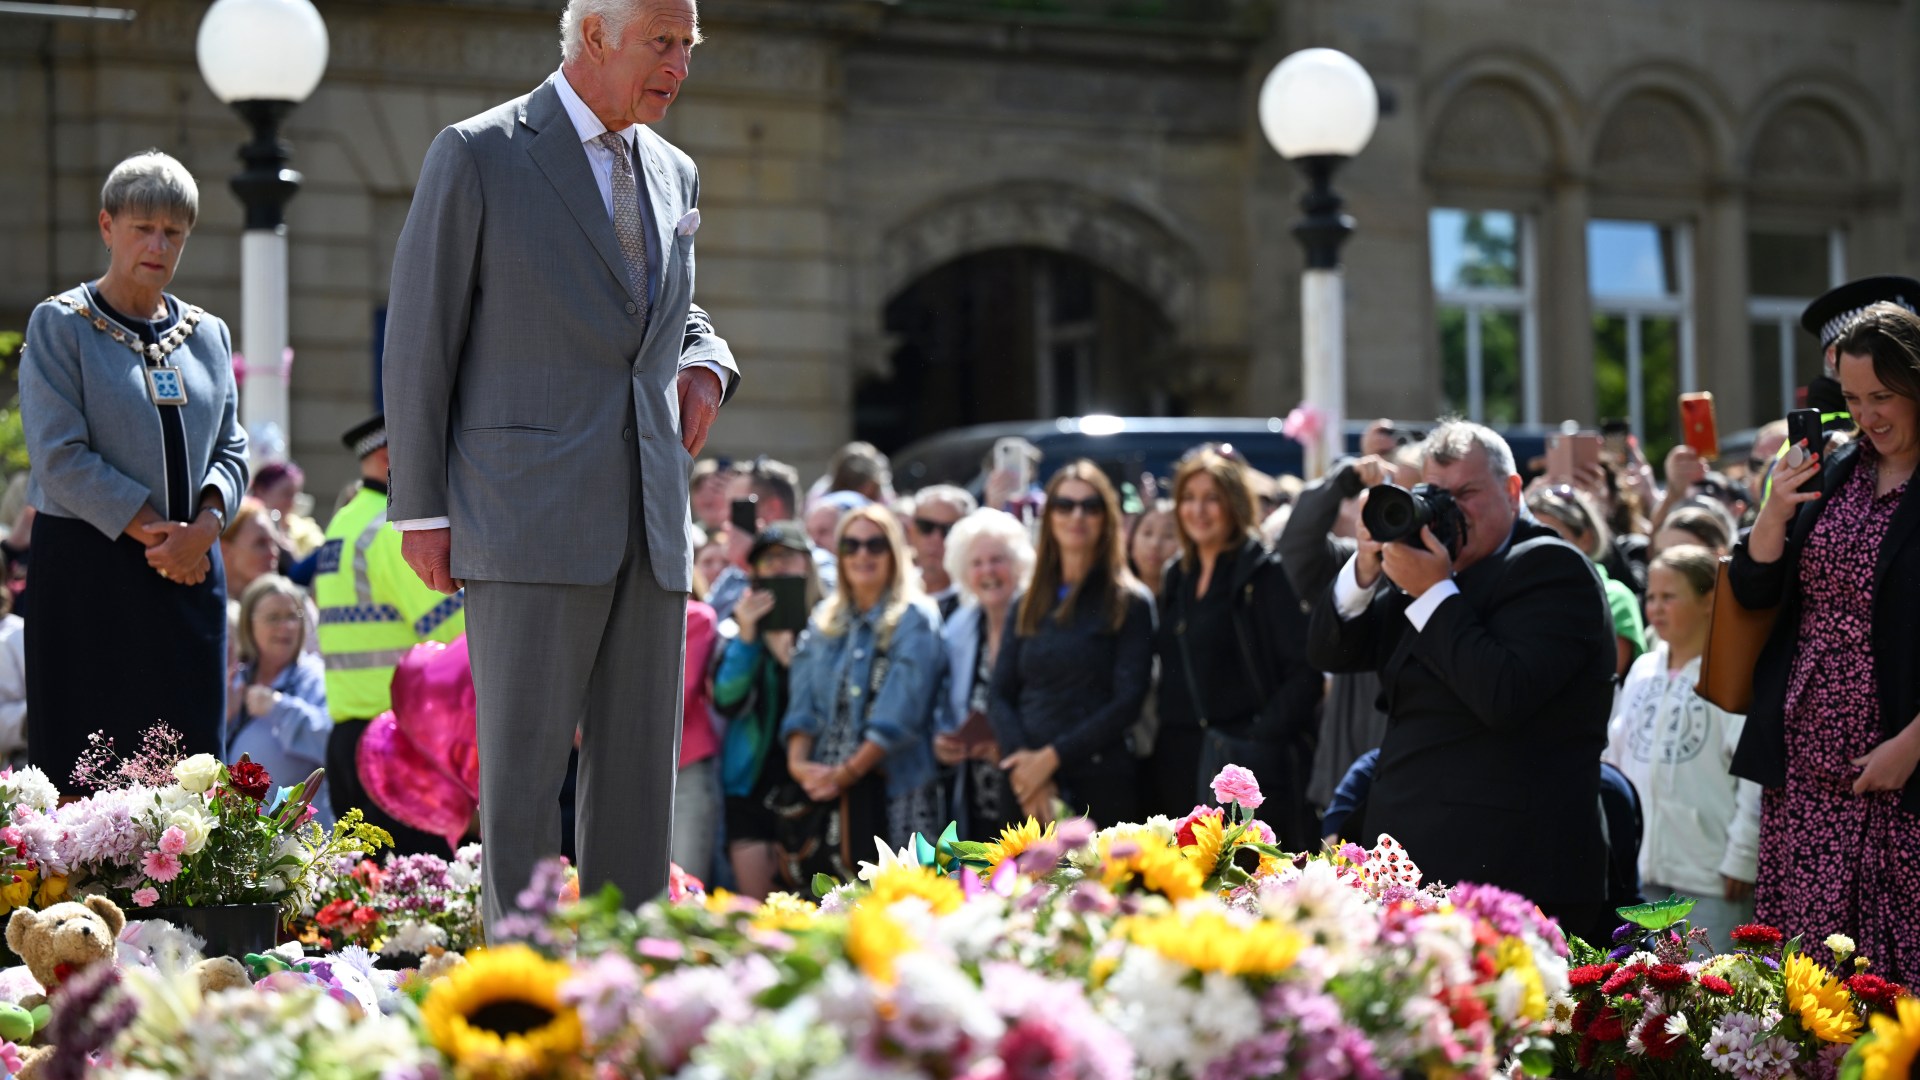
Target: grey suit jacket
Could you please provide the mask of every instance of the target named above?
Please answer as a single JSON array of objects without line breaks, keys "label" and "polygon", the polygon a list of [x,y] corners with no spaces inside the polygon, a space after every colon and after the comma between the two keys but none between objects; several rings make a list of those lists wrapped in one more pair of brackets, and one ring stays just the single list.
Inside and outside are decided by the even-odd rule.
[{"label": "grey suit jacket", "polygon": [[[48,300],[36,307],[29,321],[19,378],[22,423],[32,466],[28,499],[39,512],[84,520],[110,538],[120,535],[144,502],[164,517],[168,514],[163,433],[159,415],[149,396],[142,357],[57,300]],[[237,420],[237,395],[228,327],[208,313],[168,359],[179,370],[189,398],[182,410],[192,491],[218,490],[226,518],[231,521],[248,484],[247,437]],[[60,294],[84,305],[89,301],[83,286]]]},{"label": "grey suit jacket", "polygon": [[[698,201],[698,176],[691,159],[644,127],[638,131],[644,177],[663,254],[657,302],[644,329],[617,239],[578,136],[551,79],[529,95],[442,130],[428,152],[394,262],[384,357],[384,401],[391,459],[390,518],[401,520],[447,516],[452,526],[452,574],[466,580],[597,585],[615,578],[632,528],[641,526],[657,582],[671,592],[691,589],[688,482],[692,459],[681,446],[676,373],[684,366],[711,360],[738,378],[730,351],[693,299],[693,236],[676,234],[675,225]],[[629,477],[637,448],[642,505],[633,507]]]}]

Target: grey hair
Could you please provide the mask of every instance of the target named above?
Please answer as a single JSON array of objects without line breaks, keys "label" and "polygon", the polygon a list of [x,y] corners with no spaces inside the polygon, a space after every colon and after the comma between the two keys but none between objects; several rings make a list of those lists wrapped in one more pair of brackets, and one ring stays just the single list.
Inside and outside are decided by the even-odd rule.
[{"label": "grey hair", "polygon": [[972,551],[978,541],[984,538],[997,538],[1006,543],[1014,559],[1016,576],[1016,592],[1024,591],[1030,582],[1037,558],[1030,534],[1026,526],[1006,512],[991,508],[975,510],[956,523],[947,540],[944,567],[949,577],[959,588],[962,596],[970,603],[979,602],[967,582],[966,570],[972,558]]},{"label": "grey hair", "polygon": [[[625,30],[644,4],[645,0],[568,0],[560,21],[560,43],[563,63],[570,63],[578,58],[582,44],[581,29],[586,18],[591,15],[600,17],[607,36],[607,42],[610,48],[620,48]],[[693,35],[696,45],[701,39],[696,7]]]},{"label": "grey hair", "polygon": [[916,512],[932,504],[945,504],[958,510],[961,517],[974,513],[979,504],[968,491],[954,485],[946,484],[939,484],[924,488],[915,493],[912,500],[912,509]]},{"label": "grey hair", "polygon": [[1519,475],[1512,450],[1502,436],[1485,426],[1460,419],[1445,419],[1432,431],[1422,445],[1422,454],[1424,459],[1447,465],[1464,460],[1476,445],[1485,451],[1491,474],[1500,479]]},{"label": "grey hair", "polygon": [[183,224],[190,231],[197,223],[199,196],[197,184],[192,175],[177,159],[155,148],[124,159],[109,173],[101,192],[101,208],[111,217],[118,217],[124,210],[143,215],[166,216]]}]

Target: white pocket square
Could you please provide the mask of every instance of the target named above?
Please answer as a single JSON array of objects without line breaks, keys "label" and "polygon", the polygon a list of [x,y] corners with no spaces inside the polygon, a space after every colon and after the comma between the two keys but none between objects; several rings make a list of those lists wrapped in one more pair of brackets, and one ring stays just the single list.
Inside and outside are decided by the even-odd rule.
[{"label": "white pocket square", "polygon": [[693,236],[701,225],[701,216],[698,208],[690,209],[679,221],[676,226],[676,234],[683,236]]}]

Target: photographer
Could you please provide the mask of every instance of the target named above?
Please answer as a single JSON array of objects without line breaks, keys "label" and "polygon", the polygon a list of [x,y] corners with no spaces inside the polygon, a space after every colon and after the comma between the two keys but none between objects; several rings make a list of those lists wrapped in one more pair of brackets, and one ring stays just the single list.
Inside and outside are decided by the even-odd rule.
[{"label": "photographer", "polygon": [[[1364,507],[1359,549],[1313,611],[1307,659],[1323,671],[1379,671],[1390,715],[1374,785],[1347,834],[1369,840],[1384,831],[1400,840],[1429,880],[1487,882],[1528,895],[1573,934],[1605,934],[1606,857],[1598,806],[1600,756],[1606,744],[1615,656],[1612,623],[1599,580],[1589,559],[1548,529],[1520,515],[1522,486],[1509,447],[1496,432],[1456,420],[1441,424],[1427,440],[1424,469],[1431,520],[1403,542],[1381,542],[1382,507]],[[1374,488],[1365,498],[1372,504],[1394,489]]]}]

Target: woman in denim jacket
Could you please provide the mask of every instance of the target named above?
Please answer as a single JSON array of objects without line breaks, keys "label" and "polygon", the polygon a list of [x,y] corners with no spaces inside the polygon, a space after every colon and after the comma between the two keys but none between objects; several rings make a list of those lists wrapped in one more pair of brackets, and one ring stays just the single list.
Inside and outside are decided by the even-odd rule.
[{"label": "woman in denim jacket", "polygon": [[848,796],[846,834],[856,844],[878,836],[897,849],[914,833],[935,836],[942,825],[931,744],[934,699],[946,661],[937,608],[919,592],[908,571],[908,552],[900,526],[886,509],[872,505],[848,513],[837,530],[839,573],[834,594],[818,606],[792,660],[789,710],[782,727],[791,775],[812,800],[826,804]]}]

